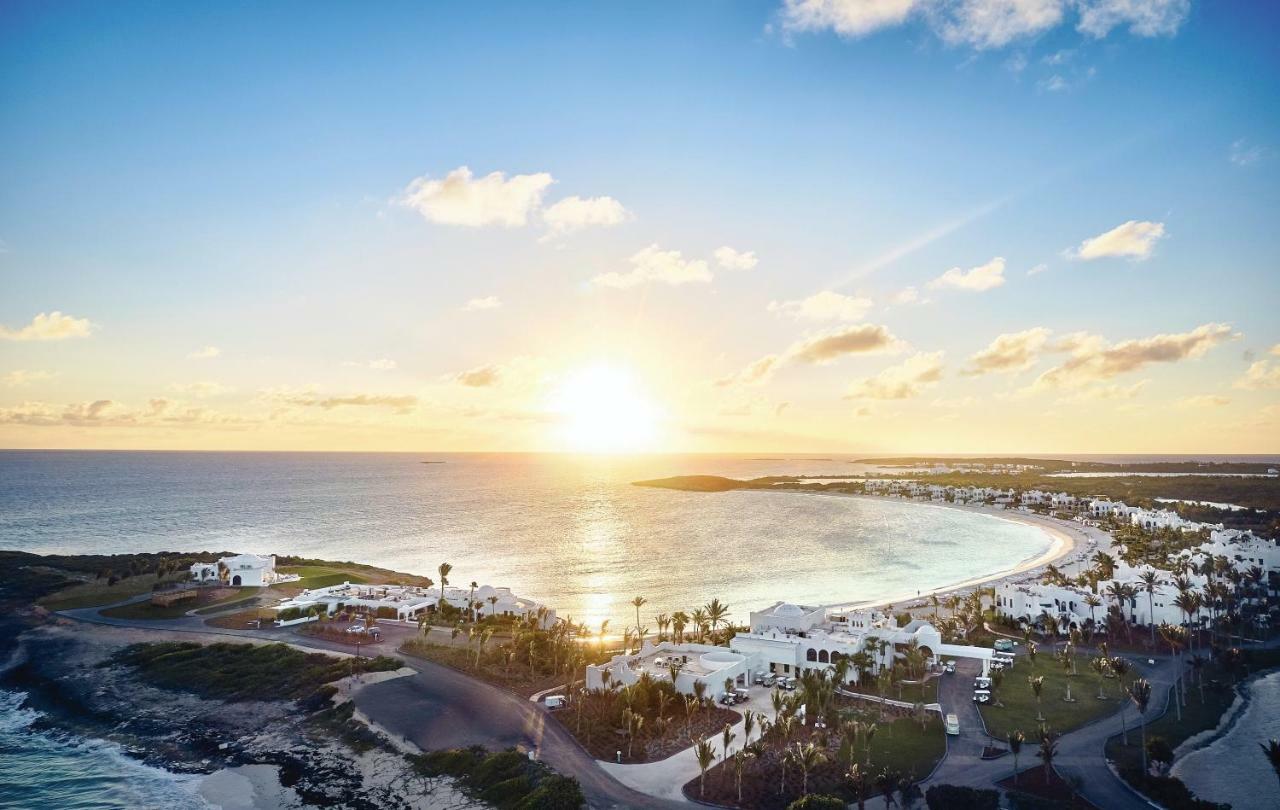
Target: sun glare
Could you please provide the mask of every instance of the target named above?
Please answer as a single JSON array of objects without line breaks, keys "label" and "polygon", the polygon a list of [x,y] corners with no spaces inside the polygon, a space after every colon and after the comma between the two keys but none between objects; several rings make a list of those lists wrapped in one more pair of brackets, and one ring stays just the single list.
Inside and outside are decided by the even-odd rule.
[{"label": "sun glare", "polygon": [[601,365],[578,370],[570,374],[555,391],[550,402],[550,408],[559,418],[558,437],[567,450],[591,453],[611,453],[645,451],[652,448],[657,435],[657,411],[636,385],[631,374],[616,367]]}]

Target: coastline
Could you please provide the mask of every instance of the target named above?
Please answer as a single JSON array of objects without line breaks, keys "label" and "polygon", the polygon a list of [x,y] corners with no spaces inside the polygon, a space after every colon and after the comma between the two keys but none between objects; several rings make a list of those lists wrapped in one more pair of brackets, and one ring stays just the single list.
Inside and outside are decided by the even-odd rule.
[{"label": "coastline", "polygon": [[1110,549],[1111,537],[1103,531],[1032,513],[1018,512],[986,506],[965,505],[842,492],[777,489],[755,491],[803,495],[836,497],[880,502],[891,501],[916,506],[958,510],[1004,520],[1040,529],[1048,536],[1051,545],[1043,552],[1015,563],[1011,567],[972,577],[927,591],[878,600],[855,600],[827,604],[823,607],[879,608],[889,605],[904,605],[935,595],[940,598],[954,594],[966,593],[976,588],[1033,578],[1049,565],[1087,549],[1090,537],[1097,541],[1095,550],[1106,551]]}]

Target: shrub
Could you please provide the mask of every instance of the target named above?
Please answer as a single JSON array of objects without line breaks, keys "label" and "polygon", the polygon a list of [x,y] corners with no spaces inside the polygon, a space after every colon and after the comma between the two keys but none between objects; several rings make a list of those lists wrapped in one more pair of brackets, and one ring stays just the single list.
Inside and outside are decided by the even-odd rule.
[{"label": "shrub", "polygon": [[787,810],[845,810],[847,804],[839,797],[816,794],[809,794],[792,802],[788,805]]},{"label": "shrub", "polygon": [[425,776],[438,776],[445,775],[459,777],[467,775],[478,765],[485,755],[484,749],[478,747],[427,752],[413,759],[416,769]]},{"label": "shrub", "polygon": [[396,619],[398,615],[397,611],[395,608],[387,606],[379,606],[376,611],[376,617],[380,619]]},{"label": "shrub", "polygon": [[511,807],[526,796],[534,789],[529,777],[525,775],[519,775],[498,782],[484,789],[479,793],[479,797],[483,802],[500,808]]},{"label": "shrub", "polygon": [[508,780],[522,773],[527,767],[530,761],[526,756],[513,750],[491,754],[472,769],[468,780],[472,786],[482,790],[497,783]]},{"label": "shrub", "polygon": [[543,776],[536,789],[515,805],[515,810],[580,810],[587,802],[576,779],[556,774]]},{"label": "shrub", "polygon": [[936,785],[929,788],[925,795],[926,804],[930,810],[999,810],[999,793],[995,790],[949,785]]}]

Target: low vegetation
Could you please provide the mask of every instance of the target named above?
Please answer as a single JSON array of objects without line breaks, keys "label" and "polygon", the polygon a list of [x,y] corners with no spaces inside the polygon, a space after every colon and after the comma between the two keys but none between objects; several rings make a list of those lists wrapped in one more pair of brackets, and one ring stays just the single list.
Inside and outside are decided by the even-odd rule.
[{"label": "low vegetation", "polygon": [[160,688],[191,693],[203,698],[231,701],[262,700],[300,700],[308,698],[324,685],[357,672],[374,672],[398,669],[403,663],[394,658],[380,656],[372,659],[344,659],[321,653],[305,653],[282,644],[255,645],[222,643],[207,645],[189,642],[157,642],[131,645],[115,653],[102,664],[132,667],[144,682]]},{"label": "low vegetation", "polygon": [[1065,666],[1061,657],[1048,648],[1040,648],[1035,655],[1021,654],[1014,665],[998,676],[998,685],[993,684],[993,702],[978,707],[989,733],[998,739],[1006,739],[1009,733],[1020,731],[1029,734],[1043,725],[1066,732],[1118,711],[1120,687],[1112,673],[1099,674],[1091,669],[1089,656],[1068,651]]},{"label": "low vegetation", "polygon": [[151,620],[169,620],[179,618],[192,611],[201,612],[214,612],[242,602],[246,604],[256,601],[259,588],[246,587],[242,588],[205,588],[193,589],[193,597],[166,605],[159,605],[144,601],[113,607],[102,611],[101,615],[112,618]]},{"label": "low vegetation", "polygon": [[457,779],[461,787],[473,798],[503,810],[577,810],[585,805],[585,799],[576,779],[556,774],[543,764],[514,749],[491,753],[480,747],[429,752],[408,758],[419,774],[428,777],[448,776]]}]

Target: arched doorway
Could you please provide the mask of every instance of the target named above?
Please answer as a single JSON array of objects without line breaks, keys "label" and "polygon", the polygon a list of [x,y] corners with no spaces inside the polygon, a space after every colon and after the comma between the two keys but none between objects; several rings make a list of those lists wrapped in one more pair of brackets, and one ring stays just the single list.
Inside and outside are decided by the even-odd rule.
[{"label": "arched doorway", "polygon": [[241,586],[242,580],[240,575],[235,575],[232,579],[232,586]]}]

